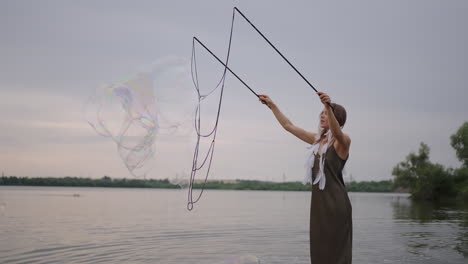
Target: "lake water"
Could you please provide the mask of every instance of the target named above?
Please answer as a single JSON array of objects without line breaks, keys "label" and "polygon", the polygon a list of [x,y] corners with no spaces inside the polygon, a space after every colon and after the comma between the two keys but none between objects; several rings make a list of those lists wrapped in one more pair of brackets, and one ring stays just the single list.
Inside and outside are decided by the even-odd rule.
[{"label": "lake water", "polygon": [[[268,263],[309,263],[308,223],[309,219],[310,192],[257,191],[233,191],[207,190],[192,212],[186,210],[186,190],[91,188],[43,187],[16,187],[0,186],[0,263],[175,263],[239,264]],[[404,194],[350,193],[353,210],[353,263],[468,263],[468,208],[464,205],[449,205],[411,202]]]}]

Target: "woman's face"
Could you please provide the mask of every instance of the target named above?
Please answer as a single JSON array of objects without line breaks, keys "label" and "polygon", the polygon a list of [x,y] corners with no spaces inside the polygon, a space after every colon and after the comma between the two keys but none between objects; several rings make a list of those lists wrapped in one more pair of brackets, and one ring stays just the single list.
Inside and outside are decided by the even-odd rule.
[{"label": "woman's face", "polygon": [[329,129],[329,126],[327,113],[325,109],[323,110],[322,111],[320,115],[320,127],[323,129]]}]

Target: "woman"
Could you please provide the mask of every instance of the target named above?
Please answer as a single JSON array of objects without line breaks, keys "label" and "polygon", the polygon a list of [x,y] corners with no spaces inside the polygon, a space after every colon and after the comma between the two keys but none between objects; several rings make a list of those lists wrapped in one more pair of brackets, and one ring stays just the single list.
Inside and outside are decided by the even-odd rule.
[{"label": "woman", "polygon": [[[310,132],[294,125],[279,109],[268,95],[259,95],[260,101],[271,109],[276,118],[283,128],[300,139],[312,145],[307,167],[305,183],[312,182],[312,196],[310,214],[310,246],[311,264],[348,264],[352,262],[352,208],[343,179],[342,170],[348,158],[351,141],[350,137],[341,131],[346,121],[346,111],[341,105],[332,103],[330,97],[322,92],[318,92],[321,101],[324,105],[324,109],[320,115],[320,128],[318,133]],[[333,110],[329,105],[333,105]]]}]

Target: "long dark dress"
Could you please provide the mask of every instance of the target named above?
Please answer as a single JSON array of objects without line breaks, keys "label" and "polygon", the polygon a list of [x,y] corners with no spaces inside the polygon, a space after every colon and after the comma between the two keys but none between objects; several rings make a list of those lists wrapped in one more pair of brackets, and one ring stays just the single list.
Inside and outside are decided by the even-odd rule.
[{"label": "long dark dress", "polygon": [[[310,251],[312,264],[350,264],[352,261],[352,207],[343,181],[342,170],[347,160],[342,160],[336,152],[335,147],[331,144],[332,146],[328,148],[325,154],[324,172],[326,177],[326,184],[324,190],[319,189],[318,184],[312,185],[312,194],[310,214]],[[314,167],[312,171],[312,178],[315,179],[319,168],[319,154],[316,154],[314,162]]]}]

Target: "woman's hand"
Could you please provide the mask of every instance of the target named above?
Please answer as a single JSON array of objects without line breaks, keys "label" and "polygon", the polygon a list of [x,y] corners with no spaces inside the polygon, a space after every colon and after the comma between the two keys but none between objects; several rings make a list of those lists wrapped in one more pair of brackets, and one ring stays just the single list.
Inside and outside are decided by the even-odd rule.
[{"label": "woman's hand", "polygon": [[322,103],[327,107],[328,107],[330,103],[331,105],[331,100],[329,96],[329,95],[325,94],[327,93],[321,92],[317,92],[317,93],[319,96]]},{"label": "woman's hand", "polygon": [[274,104],[274,103],[270,97],[266,95],[259,95],[259,100],[262,104],[266,104],[267,106],[271,108]]}]

